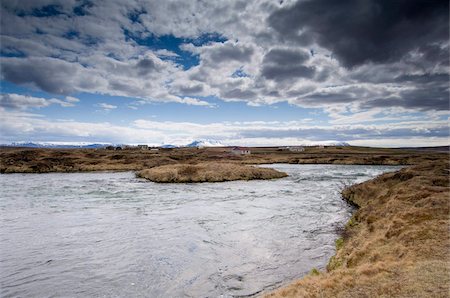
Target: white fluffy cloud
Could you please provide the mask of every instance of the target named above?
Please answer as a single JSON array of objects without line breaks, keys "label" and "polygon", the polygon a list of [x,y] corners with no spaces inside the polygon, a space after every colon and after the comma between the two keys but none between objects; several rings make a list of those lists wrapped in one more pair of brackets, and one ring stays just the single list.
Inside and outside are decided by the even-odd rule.
[{"label": "white fluffy cloud", "polygon": [[50,105],[55,104],[59,105],[63,107],[72,107],[80,100],[74,97],[68,96],[63,99],[52,98],[48,99],[44,98],[31,96],[16,94],[0,94],[0,107],[10,109],[21,110],[25,110],[31,108],[41,108],[46,107]]}]

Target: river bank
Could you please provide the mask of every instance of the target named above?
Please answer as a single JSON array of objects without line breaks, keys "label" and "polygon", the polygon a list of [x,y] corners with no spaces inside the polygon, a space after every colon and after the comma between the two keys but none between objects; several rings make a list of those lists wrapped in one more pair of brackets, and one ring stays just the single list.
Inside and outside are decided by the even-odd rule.
[{"label": "river bank", "polygon": [[448,297],[450,288],[448,252],[450,251],[450,240],[448,231],[449,221],[449,175],[448,158],[439,161],[426,163],[403,169],[397,172],[382,175],[372,180],[346,188],[343,192],[343,198],[359,207],[342,232],[342,237],[336,240],[336,255],[330,259],[326,272],[312,271],[310,275],[272,293],[266,294],[266,297]]}]

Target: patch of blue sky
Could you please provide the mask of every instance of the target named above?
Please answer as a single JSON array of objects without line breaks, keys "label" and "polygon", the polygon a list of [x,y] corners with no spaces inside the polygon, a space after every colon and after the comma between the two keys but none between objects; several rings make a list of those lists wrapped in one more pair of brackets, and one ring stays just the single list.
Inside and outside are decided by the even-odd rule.
[{"label": "patch of blue sky", "polygon": [[249,75],[243,71],[242,67],[238,69],[232,74],[233,79],[234,78],[243,77],[249,77]]},{"label": "patch of blue sky", "polygon": [[79,1],[80,4],[77,6],[73,8],[73,13],[78,16],[82,16],[87,15],[87,11],[86,8],[89,8],[93,6],[93,5],[92,1],[86,0],[82,1]]},{"label": "patch of blue sky", "polygon": [[61,6],[60,6],[56,4],[49,4],[51,5],[46,5],[39,8],[36,8],[29,12],[24,11],[20,10],[16,12],[16,15],[20,17],[28,16],[39,17],[49,17],[64,14],[61,9]]},{"label": "patch of blue sky", "polygon": [[78,32],[74,30],[69,30],[71,31],[67,31],[63,36],[64,38],[69,39],[75,39],[79,37],[80,36],[79,32]]},{"label": "patch of blue sky", "polygon": [[216,33],[205,33],[196,38],[183,38],[172,35],[167,35],[157,36],[153,34],[147,37],[143,38],[134,35],[126,30],[124,31],[126,38],[131,39],[141,46],[145,46],[152,50],[166,50],[175,53],[178,57],[161,57],[161,59],[170,59],[183,66],[183,69],[186,70],[199,64],[199,56],[191,52],[187,51],[181,49],[181,45],[191,43],[198,47],[213,42],[225,42],[227,39],[221,35]]},{"label": "patch of blue sky", "polygon": [[0,49],[0,57],[19,58],[23,58],[27,56],[20,50],[14,48],[2,47]]}]

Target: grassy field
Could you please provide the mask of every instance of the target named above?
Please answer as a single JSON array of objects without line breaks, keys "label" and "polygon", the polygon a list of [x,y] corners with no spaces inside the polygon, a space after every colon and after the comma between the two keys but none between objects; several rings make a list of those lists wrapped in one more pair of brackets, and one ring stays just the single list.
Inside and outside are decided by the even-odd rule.
[{"label": "grassy field", "polygon": [[343,191],[343,198],[359,207],[342,232],[342,237],[336,240],[336,255],[332,257],[325,271],[312,270],[310,275],[287,286],[266,295],[266,297],[450,297],[450,262],[449,258],[450,248],[449,221],[450,202],[448,157],[439,161],[424,163],[393,173],[385,174],[367,182],[349,187]]},{"label": "grassy field", "polygon": [[306,147],[305,152],[292,152],[275,148],[252,148],[250,155],[241,156],[231,154],[229,148],[190,148],[162,149],[156,152],[148,150],[122,150],[118,151],[101,149],[46,149],[14,148],[2,147],[0,151],[0,173],[34,173],[57,172],[102,171],[127,171],[132,170],[137,171],[163,165],[169,165],[183,163],[194,164],[205,162],[225,161],[230,163],[251,164],[278,163],[305,164],[311,163],[334,164],[369,164],[402,165],[415,164],[440,159],[448,155],[445,153],[426,151],[369,148],[361,147],[328,147],[324,148],[312,147]]},{"label": "grassy field", "polygon": [[226,163],[211,162],[207,163],[201,163],[193,165],[189,164],[184,164],[166,165],[143,170],[137,173],[137,177],[145,178],[151,181],[161,183],[180,183],[203,182],[218,182],[238,180],[265,180],[286,177],[288,174],[269,168],[264,168],[238,164],[234,163]]}]

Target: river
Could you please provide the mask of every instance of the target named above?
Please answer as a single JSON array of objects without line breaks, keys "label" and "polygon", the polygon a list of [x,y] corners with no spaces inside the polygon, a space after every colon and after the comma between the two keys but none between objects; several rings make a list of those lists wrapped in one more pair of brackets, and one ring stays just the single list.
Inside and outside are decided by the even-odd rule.
[{"label": "river", "polygon": [[399,168],[390,166],[314,165],[296,165],[278,164],[269,166],[288,173],[290,177],[267,181],[239,181],[219,183],[184,184],[157,184],[136,178],[132,172],[21,174],[0,174],[1,197],[0,202],[1,219],[0,234],[0,297],[227,297],[251,295],[300,277],[315,267],[322,269],[335,251],[334,241],[338,236],[338,230],[351,216],[352,208],[341,199],[339,192],[344,184],[360,182]]}]

